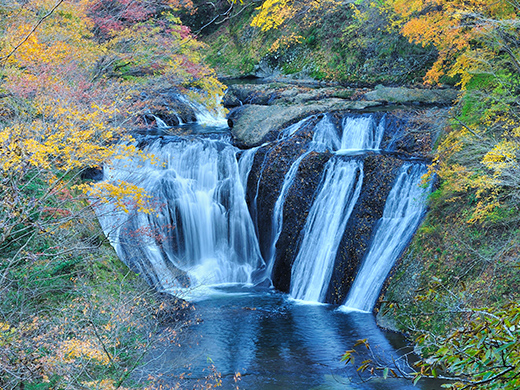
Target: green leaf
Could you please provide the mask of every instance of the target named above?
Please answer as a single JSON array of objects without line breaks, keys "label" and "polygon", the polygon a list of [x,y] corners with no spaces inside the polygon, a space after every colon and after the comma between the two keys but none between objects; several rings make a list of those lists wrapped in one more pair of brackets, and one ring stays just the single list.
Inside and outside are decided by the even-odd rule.
[{"label": "green leaf", "polygon": [[497,353],[509,348],[517,343],[516,341],[511,341],[511,342],[504,344],[498,348],[497,348],[495,352],[497,352]]}]

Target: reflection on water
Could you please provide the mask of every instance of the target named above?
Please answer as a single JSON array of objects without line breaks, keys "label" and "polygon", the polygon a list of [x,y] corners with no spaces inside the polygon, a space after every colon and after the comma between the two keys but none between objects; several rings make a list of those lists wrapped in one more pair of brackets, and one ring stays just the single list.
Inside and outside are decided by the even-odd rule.
[{"label": "reflection on water", "polygon": [[[216,370],[222,374],[222,389],[235,388],[234,373],[241,372],[239,388],[248,390],[363,389],[387,390],[400,389],[440,389],[440,383],[421,381],[416,388],[409,381],[394,379],[374,379],[363,382],[352,365],[347,367],[340,361],[342,353],[351,348],[357,340],[367,338],[375,351],[389,359],[399,357],[405,352],[394,350],[399,343],[404,346],[403,339],[396,343],[396,336],[391,334],[392,344],[386,334],[378,328],[372,315],[364,313],[344,313],[329,305],[308,305],[289,300],[281,294],[270,290],[260,290],[237,286],[222,288],[226,293],[219,292],[197,302],[193,313],[199,320],[183,332],[178,344],[160,344],[147,356],[147,363],[140,374],[145,379],[149,373],[161,373],[165,384],[177,384],[179,374],[190,371],[192,376],[180,388],[195,388],[198,380],[208,375],[208,367],[213,363]],[[358,363],[365,359],[368,355],[358,357]]]}]

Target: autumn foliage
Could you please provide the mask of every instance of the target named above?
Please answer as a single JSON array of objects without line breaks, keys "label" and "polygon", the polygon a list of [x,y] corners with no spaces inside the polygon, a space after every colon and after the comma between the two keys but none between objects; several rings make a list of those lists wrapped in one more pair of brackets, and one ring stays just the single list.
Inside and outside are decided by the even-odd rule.
[{"label": "autumn foliage", "polygon": [[[136,126],[136,120],[147,108],[147,102],[141,98],[141,92],[162,89],[173,89],[195,95],[210,107],[216,104],[214,95],[222,92],[222,85],[217,82],[212,71],[201,63],[201,45],[175,15],[176,8],[190,6],[189,1],[65,0],[31,0],[22,2],[8,1],[0,4],[0,273],[0,387],[7,389],[45,382],[47,387],[118,388],[126,378],[135,358],[145,352],[153,322],[153,312],[136,291],[125,289],[123,280],[130,279],[127,269],[111,270],[116,262],[107,251],[91,209],[98,202],[114,202],[117,207],[127,210],[138,209],[145,211],[146,193],[129,183],[96,183],[82,179],[89,170],[99,169],[104,163],[130,155],[147,159],[131,142],[126,132]],[[116,283],[120,288],[95,290],[96,277],[110,271],[113,275],[98,282],[110,285]]]},{"label": "autumn foliage", "polygon": [[456,389],[515,389],[519,387],[518,320],[518,256],[520,245],[518,231],[520,190],[520,26],[518,19],[520,4],[516,1],[474,0],[467,1],[449,0],[390,0],[397,15],[395,23],[409,40],[422,45],[434,47],[438,53],[438,58],[425,77],[425,84],[434,85],[450,82],[460,87],[459,101],[451,110],[450,125],[441,136],[431,170],[440,178],[438,188],[431,196],[432,210],[417,235],[413,245],[424,268],[421,272],[422,283],[420,290],[412,294],[415,298],[401,308],[392,301],[388,307],[417,337],[416,342],[430,358],[416,366],[415,378],[445,376],[453,379],[444,387]]},{"label": "autumn foliage", "polygon": [[[487,219],[496,217],[503,209],[516,208],[520,192],[520,182],[516,179],[520,172],[519,158],[520,152],[520,126],[518,104],[520,73],[519,27],[518,16],[520,4],[514,1],[474,0],[470,1],[448,0],[421,0],[411,1],[391,0],[395,10],[400,17],[396,22],[401,26],[403,34],[412,41],[425,46],[432,45],[438,50],[437,60],[424,78],[427,83],[439,83],[450,78],[460,85],[462,92],[458,109],[454,114],[452,130],[445,138],[439,148],[436,163],[437,172],[444,180],[444,190],[456,196],[469,192],[475,193],[478,202],[467,222],[483,222]],[[477,159],[467,160],[464,156],[471,152]]]}]

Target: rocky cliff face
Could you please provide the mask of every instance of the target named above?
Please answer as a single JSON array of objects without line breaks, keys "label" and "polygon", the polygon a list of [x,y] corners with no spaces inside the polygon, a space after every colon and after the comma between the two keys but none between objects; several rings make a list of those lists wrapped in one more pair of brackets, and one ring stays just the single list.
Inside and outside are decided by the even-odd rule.
[{"label": "rocky cliff face", "polygon": [[[384,123],[385,129],[379,150],[354,156],[335,156],[332,150],[311,151],[301,162],[293,183],[286,195],[283,211],[283,224],[276,246],[276,251],[271,277],[274,287],[283,292],[289,292],[291,285],[291,271],[302,242],[302,234],[310,209],[323,180],[325,164],[332,158],[357,159],[362,161],[364,174],[363,185],[359,198],[348,221],[335,258],[331,280],[326,293],[326,303],[343,304],[350,287],[370,244],[376,223],[382,216],[386,198],[404,161],[417,159],[426,161],[430,158],[433,144],[443,125],[445,110],[430,103],[425,105],[379,105],[377,111],[364,110],[343,110],[321,111],[330,104],[330,89],[309,93],[317,98],[306,103],[272,103],[283,98],[283,91],[273,91],[266,88],[247,87],[243,89],[234,88],[234,94],[245,101],[265,104],[245,104],[231,112],[230,116],[234,121],[233,132],[237,146],[248,147],[267,141],[256,153],[247,184],[247,201],[256,229],[263,257],[267,261],[272,250],[271,245],[273,237],[273,211],[283,185],[284,179],[292,164],[304,153],[312,149],[311,143],[316,126],[326,111],[331,123],[337,128],[341,127],[344,117],[369,115],[378,123]],[[294,135],[284,138],[283,133],[288,126],[305,116],[301,113],[317,113],[304,123]],[[348,99],[341,99],[343,107],[353,104],[375,106],[374,101],[352,100],[352,93]],[[263,121],[254,123],[261,116]],[[401,95],[402,101],[410,101]]]},{"label": "rocky cliff face", "polygon": [[459,93],[453,89],[394,88],[379,86],[373,89],[358,89],[333,86],[322,88],[318,86],[305,86],[276,82],[264,84],[231,85],[224,99],[224,104],[230,111],[228,116],[233,124],[232,133],[238,146],[248,148],[276,138],[277,132],[284,127],[310,115],[331,112],[373,112],[377,111],[397,113],[391,118],[394,122],[390,127],[403,127],[403,121],[397,119],[407,117],[409,130],[403,134],[401,138],[394,140],[395,150],[423,156],[431,151],[432,142],[440,132],[446,112],[442,109],[450,106]]}]

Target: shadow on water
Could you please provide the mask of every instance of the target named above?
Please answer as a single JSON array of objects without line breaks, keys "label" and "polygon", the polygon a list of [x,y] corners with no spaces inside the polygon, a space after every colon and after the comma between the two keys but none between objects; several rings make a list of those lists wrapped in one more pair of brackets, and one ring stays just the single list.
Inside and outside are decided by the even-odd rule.
[{"label": "shadow on water", "polygon": [[[329,305],[309,305],[288,299],[278,292],[234,286],[217,288],[207,298],[196,303],[193,313],[198,319],[184,331],[176,343],[161,343],[147,356],[147,362],[140,375],[145,378],[148,373],[161,372],[163,384],[172,385],[179,383],[179,374],[190,371],[191,375],[180,388],[198,388],[197,382],[209,374],[208,367],[212,365],[222,376],[222,389],[236,388],[234,377],[236,372],[240,372],[239,388],[248,390],[363,389],[375,390],[414,389],[432,390],[440,388],[441,383],[436,381],[420,381],[416,387],[409,381],[400,379],[364,378],[360,377],[353,366],[346,367],[340,360],[343,353],[354,345],[357,340],[366,338],[377,353],[389,360],[403,355],[407,350],[404,338],[384,332],[377,327],[373,315],[364,313],[344,313]],[[360,362],[370,356],[366,355],[355,358]]]}]

